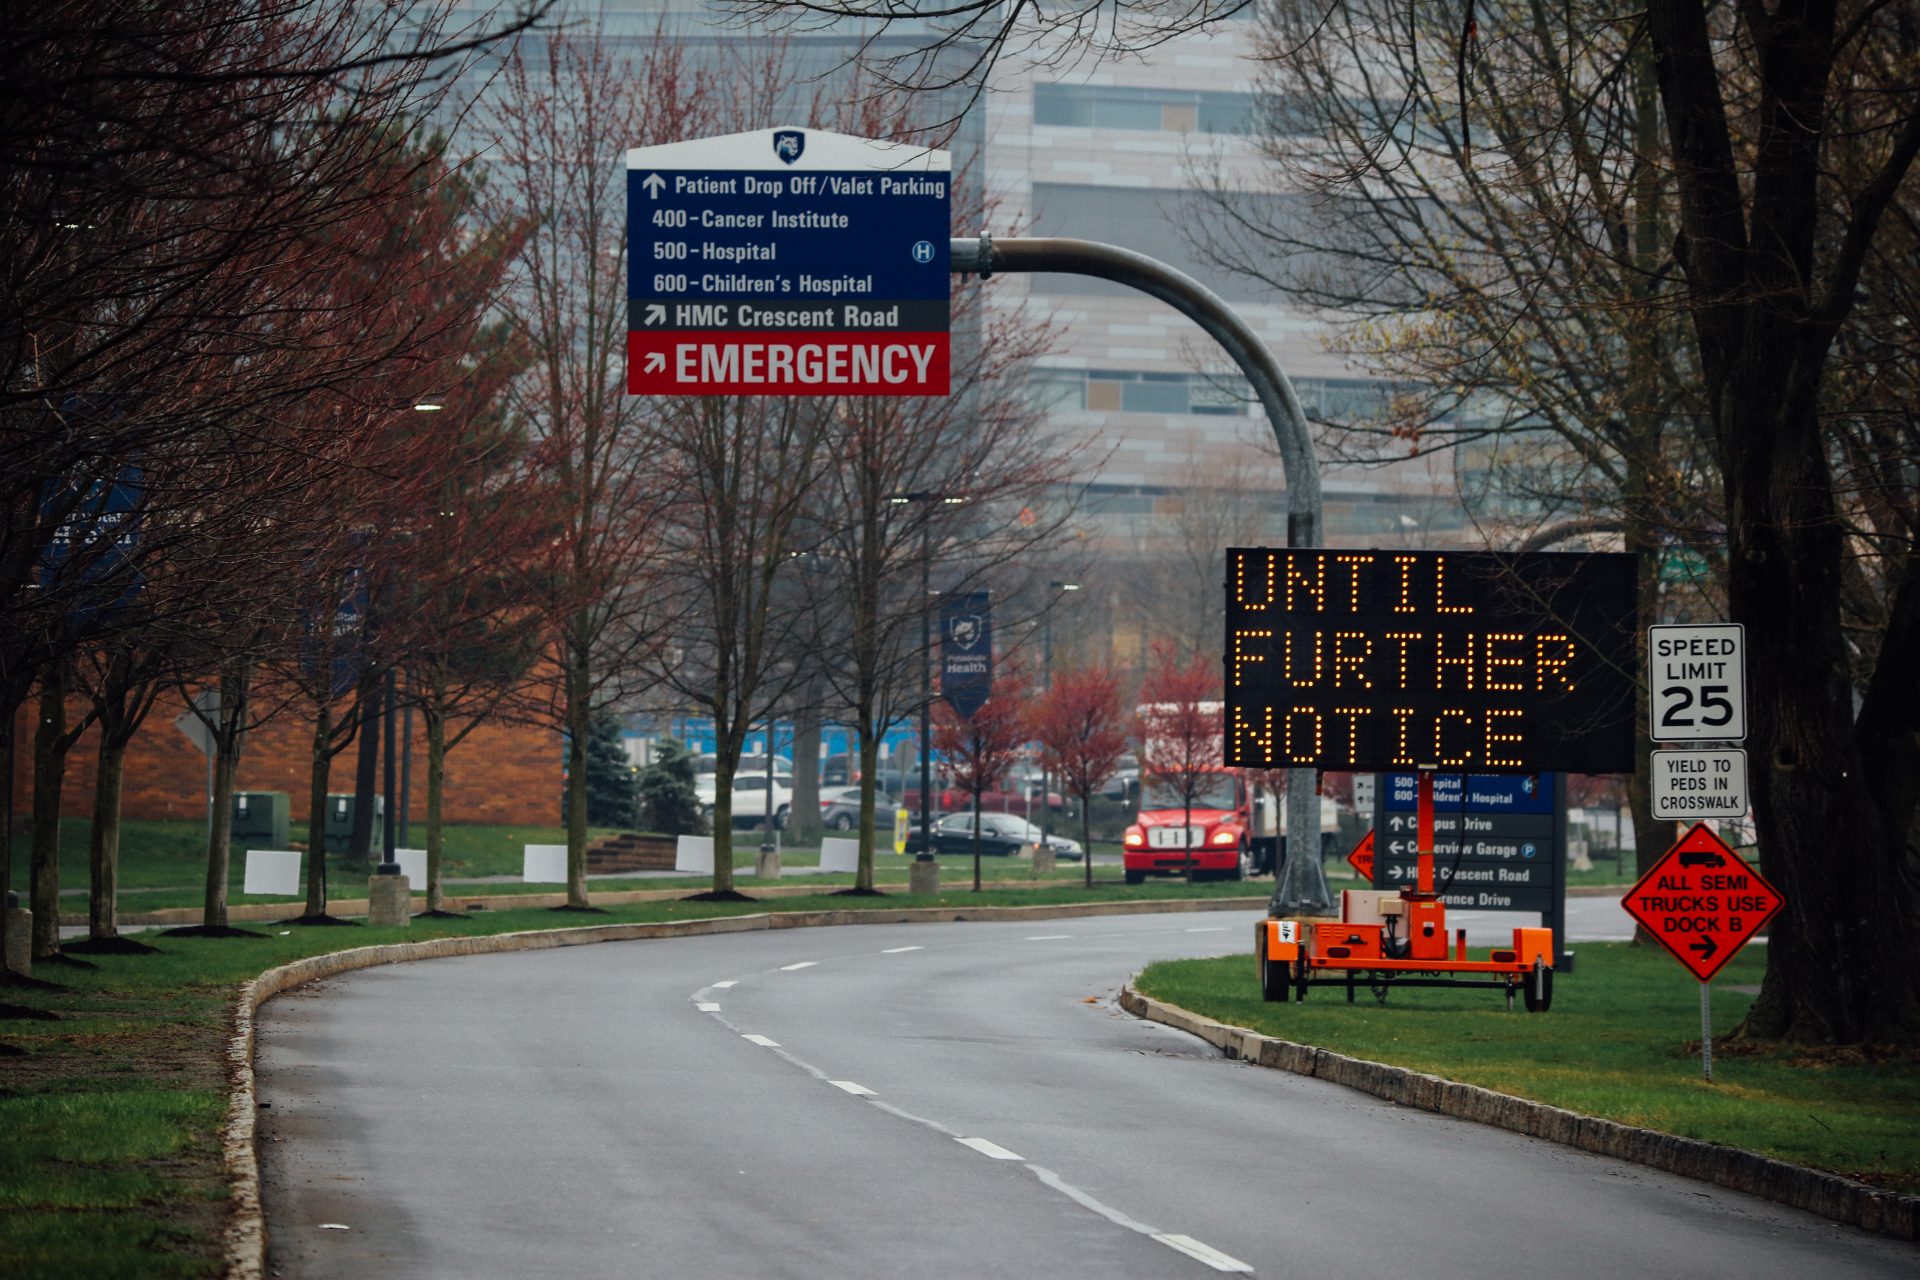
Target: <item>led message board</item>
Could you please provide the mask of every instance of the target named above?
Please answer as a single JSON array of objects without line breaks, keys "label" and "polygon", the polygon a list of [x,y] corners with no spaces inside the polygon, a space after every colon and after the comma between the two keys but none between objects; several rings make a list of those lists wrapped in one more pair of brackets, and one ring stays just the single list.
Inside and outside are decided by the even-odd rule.
[{"label": "led message board", "polygon": [[1386,550],[1236,548],[1227,551],[1224,750],[1229,765],[1256,768],[1310,767],[1328,770],[1401,770],[1425,766],[1482,773],[1513,771],[1630,772],[1635,724],[1636,633],[1635,557],[1628,554],[1442,552]]}]

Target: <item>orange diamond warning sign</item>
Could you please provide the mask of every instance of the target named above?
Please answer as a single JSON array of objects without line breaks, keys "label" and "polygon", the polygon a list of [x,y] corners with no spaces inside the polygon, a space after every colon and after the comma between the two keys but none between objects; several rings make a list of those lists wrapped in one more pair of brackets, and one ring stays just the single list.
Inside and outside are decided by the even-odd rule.
[{"label": "orange diamond warning sign", "polygon": [[1707,826],[1696,823],[1624,897],[1622,906],[1703,983],[1710,980],[1731,958],[1783,906],[1783,897]]},{"label": "orange diamond warning sign", "polygon": [[1353,851],[1351,851],[1346,860],[1364,880],[1371,884],[1373,880],[1374,848],[1374,832],[1370,829]]}]

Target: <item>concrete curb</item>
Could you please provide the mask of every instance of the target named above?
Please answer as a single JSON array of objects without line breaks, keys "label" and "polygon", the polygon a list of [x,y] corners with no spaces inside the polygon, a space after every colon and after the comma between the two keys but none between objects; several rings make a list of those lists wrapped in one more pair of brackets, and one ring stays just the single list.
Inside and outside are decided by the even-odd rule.
[{"label": "concrete curb", "polygon": [[273,996],[313,981],[373,966],[445,957],[537,950],[605,942],[842,925],[1073,918],[1169,912],[1239,911],[1264,907],[1265,897],[1108,902],[1019,907],[993,906],[909,907],[756,914],[677,921],[615,924],[436,939],[362,947],[304,958],[266,971],[238,987],[228,1045],[229,1105],[222,1141],[232,1209],[223,1238],[224,1274],[231,1280],[263,1280],[268,1236],[263,1217],[255,1137],[257,1109],[254,1068],[255,1012]]},{"label": "concrete curb", "polygon": [[1847,1178],[1798,1166],[1750,1151],[1621,1124],[1387,1064],[1360,1059],[1226,1025],[1141,994],[1129,980],[1119,1002],[1129,1013],[1193,1034],[1222,1050],[1228,1057],[1341,1084],[1394,1103],[1493,1126],[1715,1184],[1906,1242],[1920,1240],[1920,1198],[1879,1190]]}]

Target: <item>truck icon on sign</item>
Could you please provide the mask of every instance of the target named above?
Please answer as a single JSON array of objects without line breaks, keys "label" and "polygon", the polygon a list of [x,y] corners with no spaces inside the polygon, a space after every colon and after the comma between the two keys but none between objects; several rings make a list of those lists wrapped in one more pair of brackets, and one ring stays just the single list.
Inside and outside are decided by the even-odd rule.
[{"label": "truck icon on sign", "polygon": [[1718,853],[1710,850],[1684,850],[1678,856],[1678,864],[1683,867],[1702,867],[1718,869],[1725,865],[1725,858]]}]

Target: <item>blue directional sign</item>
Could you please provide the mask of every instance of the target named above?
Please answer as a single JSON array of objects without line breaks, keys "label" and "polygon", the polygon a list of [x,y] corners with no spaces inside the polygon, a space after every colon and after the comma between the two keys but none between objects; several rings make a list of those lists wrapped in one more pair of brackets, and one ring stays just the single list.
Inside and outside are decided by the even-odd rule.
[{"label": "blue directional sign", "polygon": [[949,386],[951,176],[948,152],[789,126],[631,150],[628,154],[629,391],[636,394],[839,395],[945,395]]},{"label": "blue directional sign", "polygon": [[[1555,774],[1434,774],[1434,848],[1436,880],[1448,905],[1463,908],[1549,912],[1558,905],[1563,881],[1560,854],[1563,825],[1560,791]],[[1381,888],[1398,888],[1417,879],[1417,773],[1383,773],[1379,782],[1375,827],[1375,884]]]}]

